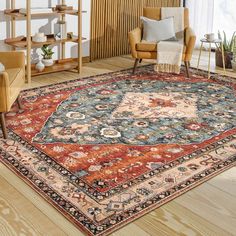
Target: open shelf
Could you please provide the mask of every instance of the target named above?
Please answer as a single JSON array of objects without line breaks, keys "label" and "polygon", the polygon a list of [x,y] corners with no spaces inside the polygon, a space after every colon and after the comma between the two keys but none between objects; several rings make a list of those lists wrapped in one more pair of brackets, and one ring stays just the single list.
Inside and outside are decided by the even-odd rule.
[{"label": "open shelf", "polygon": [[[31,42],[31,47],[34,48],[39,48],[43,46],[44,45],[52,45],[69,42],[73,42],[77,43],[79,42],[79,38],[76,36],[72,36],[72,38],[65,39],[61,39],[57,40],[53,35],[47,35],[47,41],[45,42],[41,42],[39,43],[35,42]],[[26,48],[27,46],[27,38],[23,36],[20,36],[16,38],[9,38],[4,40],[5,43],[15,48]],[[82,38],[82,40],[86,40],[86,38]]]},{"label": "open shelf", "polygon": [[[76,10],[68,10],[64,11],[56,11],[49,13],[39,13],[31,14],[32,17],[48,17],[52,16],[65,15],[65,14],[69,15],[73,15],[77,16],[78,15],[78,11]],[[14,18],[26,18],[27,16],[27,14],[20,13],[19,10],[21,9],[6,9],[5,11],[4,9],[4,14]],[[86,13],[86,11],[82,11],[82,13]]]},{"label": "open shelf", "polygon": [[[82,68],[82,42],[86,39],[82,37],[82,13],[86,13],[86,11],[82,11],[82,0],[77,0],[77,7],[68,6],[67,10],[63,11],[59,11],[57,6],[51,8],[49,12],[41,13],[33,13],[36,11],[31,8],[31,0],[26,0],[26,11],[23,13],[20,12],[20,9],[16,9],[15,5],[17,0],[11,0],[10,3],[9,9],[4,10],[4,14],[10,17],[11,27],[10,34],[9,38],[5,39],[5,43],[11,46],[13,50],[17,48],[26,49],[26,59],[27,63],[26,67],[27,81],[29,84],[31,81],[31,76],[46,74],[61,71],[74,69],[76,68],[78,73],[80,73]],[[31,19],[33,18],[37,19],[38,18],[49,18],[51,17],[56,18],[60,21],[66,21],[66,15],[72,15],[76,16],[75,23],[76,21],[78,29],[77,32],[77,36],[72,32],[69,33],[67,39],[55,38],[53,34],[47,35],[47,42],[32,42],[31,25]],[[31,63],[32,48],[39,48],[44,45],[60,45],[59,49],[60,51],[60,59],[56,61],[54,65],[50,67],[45,68],[44,72],[39,72],[35,69],[35,65]],[[65,59],[65,51],[67,42],[72,42],[77,44],[78,58],[76,59]],[[26,35],[22,36],[16,37],[16,20],[24,20],[26,24]],[[66,0],[60,0],[60,5],[66,5]]]},{"label": "open shelf", "polygon": [[35,64],[32,64],[31,67],[31,72],[32,76],[36,76],[45,74],[58,72],[63,71],[75,69],[78,67],[78,59],[74,59],[70,58],[71,59],[63,59],[55,61],[54,65],[49,67],[45,67],[44,71],[40,72],[38,72],[35,68]]}]

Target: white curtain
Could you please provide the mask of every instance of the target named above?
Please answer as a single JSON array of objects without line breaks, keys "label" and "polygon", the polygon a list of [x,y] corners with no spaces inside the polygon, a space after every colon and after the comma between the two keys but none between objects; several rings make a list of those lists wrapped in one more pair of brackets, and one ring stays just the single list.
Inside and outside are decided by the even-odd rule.
[{"label": "white curtain", "polygon": [[190,25],[194,30],[197,36],[196,47],[200,47],[200,39],[204,37],[205,34],[209,33],[213,33],[214,19],[214,4],[215,0],[187,0],[186,3],[186,7],[189,8],[190,14]]},{"label": "white curtain", "polygon": [[222,32],[224,30],[227,36],[228,40],[230,40],[232,36],[232,35],[236,30],[236,16],[235,12],[236,6],[236,0],[215,0],[214,11],[214,16],[215,14],[214,21],[214,32],[217,33],[219,29]]}]

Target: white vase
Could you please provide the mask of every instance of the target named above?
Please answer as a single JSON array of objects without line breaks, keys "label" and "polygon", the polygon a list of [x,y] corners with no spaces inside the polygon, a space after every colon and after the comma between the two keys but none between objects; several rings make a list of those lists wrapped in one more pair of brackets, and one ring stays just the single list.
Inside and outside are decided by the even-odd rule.
[{"label": "white vase", "polygon": [[42,59],[42,63],[47,67],[49,67],[53,65],[54,63],[53,59]]},{"label": "white vase", "polygon": [[35,67],[38,72],[42,72],[45,68],[45,65],[43,64],[41,60],[40,59],[38,63],[37,63]]}]

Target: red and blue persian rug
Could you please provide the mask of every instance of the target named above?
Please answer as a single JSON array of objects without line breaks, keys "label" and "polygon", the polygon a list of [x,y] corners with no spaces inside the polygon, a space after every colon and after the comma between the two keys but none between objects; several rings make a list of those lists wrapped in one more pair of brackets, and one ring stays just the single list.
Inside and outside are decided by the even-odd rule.
[{"label": "red and blue persian rug", "polygon": [[24,180],[59,211],[85,233],[89,235],[106,235],[169,201],[218,174],[235,165],[236,161],[236,86],[235,79],[214,75],[209,81],[204,72],[193,71],[191,79],[187,79],[182,72],[180,75],[168,75],[154,72],[152,66],[146,66],[139,69],[137,75],[132,75],[130,70],[121,71],[59,84],[23,91],[22,96],[24,111],[19,112],[15,106],[7,115],[7,125],[10,139],[6,140],[0,139],[0,158],[2,162]]}]

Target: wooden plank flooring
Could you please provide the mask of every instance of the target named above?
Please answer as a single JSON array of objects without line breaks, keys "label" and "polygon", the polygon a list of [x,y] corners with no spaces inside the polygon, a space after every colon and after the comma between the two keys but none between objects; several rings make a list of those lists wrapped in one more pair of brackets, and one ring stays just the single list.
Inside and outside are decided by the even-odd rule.
[{"label": "wooden plank flooring", "polygon": [[[112,234],[114,236],[127,236],[131,235],[140,236],[172,236],[183,235],[190,236],[194,235],[213,236],[236,236],[236,166],[196,188],[190,191],[139,219]],[[27,185],[4,166],[0,163],[0,236],[36,235],[61,236],[67,235],[74,236],[82,236],[82,233],[36,193]],[[64,72],[34,77],[31,84],[24,87],[27,88],[36,87],[93,75],[110,72],[133,67],[133,61],[129,55],[125,56],[101,60],[85,64],[81,76],[73,72]],[[207,63],[207,55],[205,52],[202,59],[201,69],[206,69]],[[195,51],[191,65],[196,66],[197,62],[198,52]],[[212,63],[211,70],[222,74],[222,70],[214,68],[214,59],[212,54]],[[236,78],[236,74],[228,70],[227,74]],[[142,65],[150,63],[146,60]]]}]

